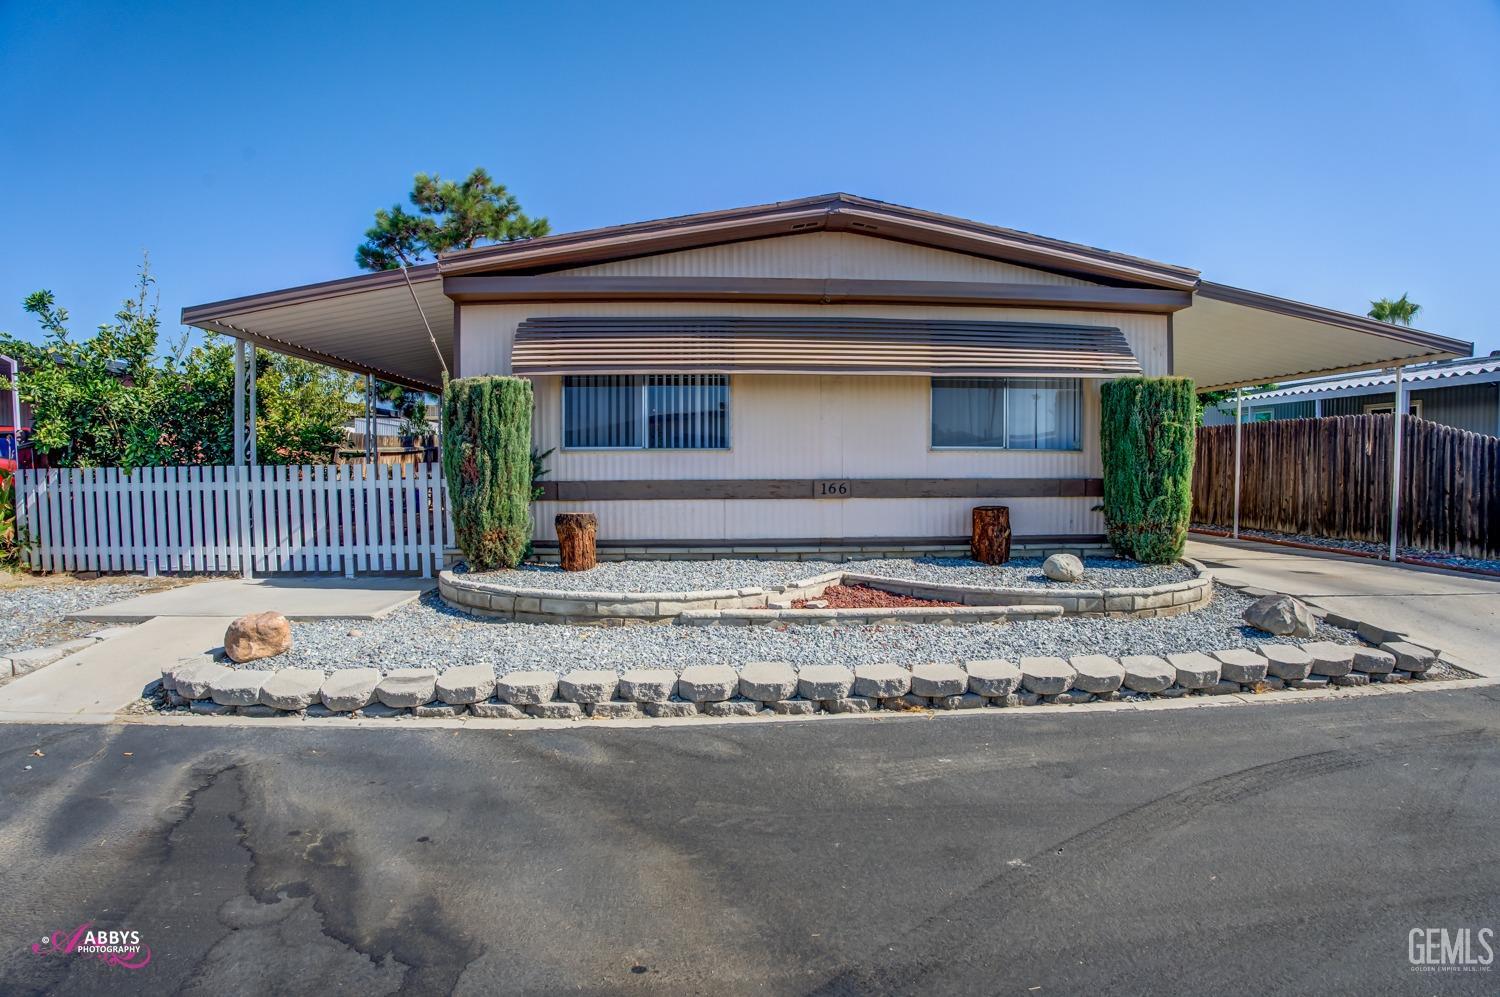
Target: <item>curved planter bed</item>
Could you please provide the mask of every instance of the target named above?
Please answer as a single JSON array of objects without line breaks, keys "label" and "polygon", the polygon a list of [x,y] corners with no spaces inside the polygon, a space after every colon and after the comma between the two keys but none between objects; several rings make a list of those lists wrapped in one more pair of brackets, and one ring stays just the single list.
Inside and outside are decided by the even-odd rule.
[{"label": "curved planter bed", "polygon": [[[1213,595],[1213,576],[1195,561],[1184,560],[1198,575],[1185,581],[1143,587],[1094,589],[1061,587],[992,587],[912,581],[848,571],[833,571],[779,586],[697,591],[640,593],[600,592],[513,587],[443,571],[439,577],[439,595],[446,604],[467,613],[522,622],[595,625],[674,622],[686,625],[812,624],[893,622],[974,623],[1059,616],[1102,617],[1162,617],[1190,612],[1207,604]],[[845,584],[863,585],[898,595],[962,604],[958,607],[865,608],[812,610],[791,608],[794,601],[819,598],[829,586]]]}]

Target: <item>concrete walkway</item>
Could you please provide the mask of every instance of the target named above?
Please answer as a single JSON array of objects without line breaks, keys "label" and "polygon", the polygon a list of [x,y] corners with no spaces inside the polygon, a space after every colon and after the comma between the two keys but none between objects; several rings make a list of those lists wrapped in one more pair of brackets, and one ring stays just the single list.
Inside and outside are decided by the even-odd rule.
[{"label": "concrete walkway", "polygon": [[345,579],[321,577],[212,580],[140,596],[69,615],[74,619],[118,623],[134,622],[159,617],[236,617],[251,613],[276,610],[297,623],[329,619],[378,620],[401,606],[414,601],[436,584],[435,580],[405,577]]},{"label": "concrete walkway", "polygon": [[1243,541],[1190,539],[1186,554],[1203,561],[1218,577],[1292,595],[1323,609],[1406,633],[1416,642],[1440,649],[1459,665],[1489,677],[1500,676],[1500,579],[1353,557],[1292,550],[1288,548]]},{"label": "concrete walkway", "polygon": [[147,685],[161,678],[162,665],[193,655],[212,651],[222,646],[224,634],[233,617],[165,617],[148,621],[0,687],[0,721],[109,723],[122,708],[138,699]]}]

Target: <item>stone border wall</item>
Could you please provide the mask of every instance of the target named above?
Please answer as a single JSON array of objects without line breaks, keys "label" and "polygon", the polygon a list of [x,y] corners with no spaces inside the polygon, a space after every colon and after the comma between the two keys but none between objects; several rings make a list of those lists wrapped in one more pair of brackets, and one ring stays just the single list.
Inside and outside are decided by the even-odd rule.
[{"label": "stone border wall", "polygon": [[1311,690],[1423,679],[1438,661],[1439,652],[1407,642],[1388,643],[1379,648],[1323,642],[1296,644],[1267,642],[1254,649],[1115,657],[1092,655],[922,663],[908,668],[898,664],[792,666],[782,662],[750,663],[739,670],[720,665],[667,669],[528,671],[496,675],[491,665],[463,666],[440,673],[430,668],[372,669],[234,669],[205,654],[167,667],[147,695],[160,710],[249,717],[318,716],[525,719],[600,719],[716,717],[1011,707],[1210,695],[1256,694],[1285,689]]},{"label": "stone border wall", "polygon": [[[469,614],[523,622],[584,625],[678,622],[684,625],[895,622],[950,623],[990,622],[1058,615],[1103,618],[1175,616],[1201,608],[1212,599],[1214,578],[1199,562],[1184,560],[1199,576],[1186,581],[1147,587],[1102,589],[976,586],[919,582],[835,570],[777,587],[652,593],[596,592],[517,588],[479,581],[446,570],[439,574],[439,594],[445,603]],[[963,604],[963,609],[936,606],[895,609],[797,610],[790,603],[821,596],[828,586],[847,582],[871,586],[891,593]]]}]

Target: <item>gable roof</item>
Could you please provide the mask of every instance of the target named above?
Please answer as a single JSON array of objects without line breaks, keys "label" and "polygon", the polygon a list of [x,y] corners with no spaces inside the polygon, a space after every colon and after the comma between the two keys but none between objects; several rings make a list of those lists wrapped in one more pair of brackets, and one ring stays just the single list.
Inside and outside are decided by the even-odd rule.
[{"label": "gable roof", "polygon": [[793,200],[671,217],[444,253],[437,264],[445,275],[492,273],[534,273],[733,242],[822,231],[848,232],[998,260],[1103,283],[1187,290],[1197,285],[1198,272],[1191,269],[978,222],[842,193],[834,193]]}]

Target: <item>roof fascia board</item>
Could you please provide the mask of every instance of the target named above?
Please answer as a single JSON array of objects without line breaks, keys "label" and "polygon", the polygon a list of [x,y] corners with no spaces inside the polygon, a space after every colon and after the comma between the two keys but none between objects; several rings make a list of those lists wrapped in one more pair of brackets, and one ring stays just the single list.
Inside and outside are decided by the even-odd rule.
[{"label": "roof fascia board", "polygon": [[[181,318],[183,324],[201,327],[203,323],[230,316],[282,306],[332,298],[374,290],[403,286],[406,280],[399,269],[360,274],[354,276],[222,300],[183,308]],[[407,273],[414,284],[438,279],[440,275],[436,262],[408,268]]]},{"label": "roof fascia board", "polygon": [[829,304],[912,304],[1000,306],[1005,305],[1068,309],[1168,314],[1191,305],[1191,292],[1157,289],[977,282],[846,279],[675,277],[627,277],[471,275],[445,277],[443,290],[448,297],[459,302],[649,301],[750,301]]},{"label": "roof fascia board", "polygon": [[905,207],[843,195],[686,216],[459,251],[442,255],[440,262],[444,273],[455,274],[544,266],[579,265],[763,237],[821,230],[852,232],[1001,260],[1176,289],[1192,289],[1199,278],[1194,270]]},{"label": "roof fascia board", "polygon": [[[1204,281],[1197,287],[1197,294],[1210,299],[1345,328],[1428,349],[1435,360],[1451,356],[1470,356],[1473,352],[1473,342],[1457,340],[1431,333],[1296,301],[1215,283]],[[1391,360],[1386,366],[1419,362],[1417,358]],[[1366,363],[1357,368],[1341,368],[1341,370],[1362,370],[1378,367],[1381,363]]]}]

